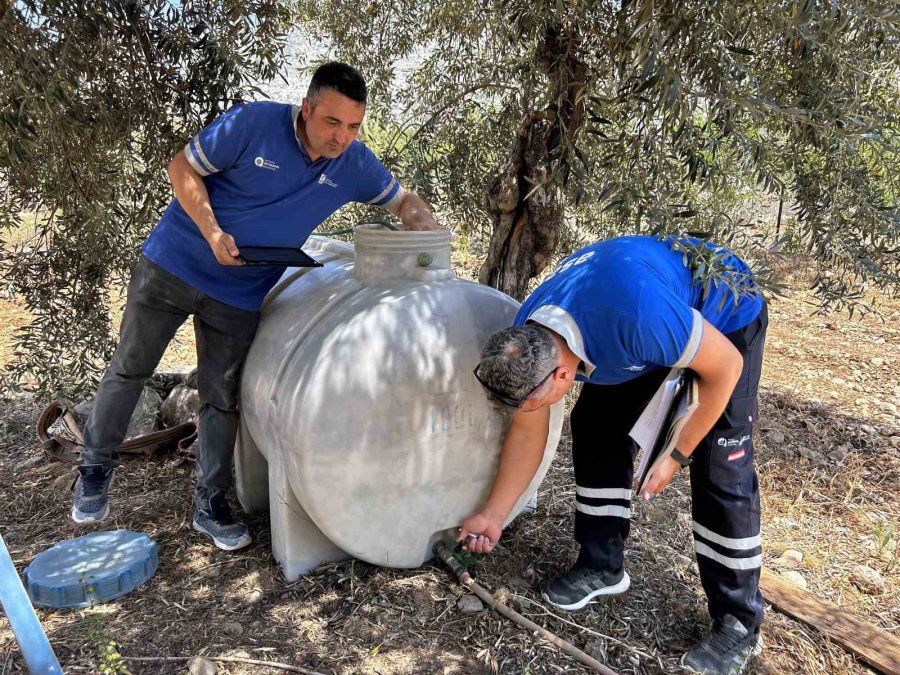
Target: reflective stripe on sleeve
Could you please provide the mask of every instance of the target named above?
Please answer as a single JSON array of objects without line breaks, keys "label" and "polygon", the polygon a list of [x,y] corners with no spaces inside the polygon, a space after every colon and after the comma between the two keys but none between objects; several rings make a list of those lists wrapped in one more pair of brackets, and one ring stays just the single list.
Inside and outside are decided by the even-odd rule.
[{"label": "reflective stripe on sleeve", "polygon": [[192,147],[192,141],[189,141],[184,147],[183,151],[186,158],[190,165],[196,172],[202,176],[207,176],[211,174],[200,162],[194,154]]},{"label": "reflective stripe on sleeve", "polygon": [[377,196],[367,202],[370,204],[377,204],[382,200],[396,187],[398,187],[398,194],[396,195],[388,202],[384,206],[391,204],[394,200],[398,198],[398,195],[402,194],[402,188],[399,187],[396,179],[392,178],[387,187]]},{"label": "reflective stripe on sleeve", "polygon": [[680,368],[688,367],[693,361],[698,351],[703,334],[703,318],[699,311],[692,308],[693,318],[691,333],[687,343],[680,357],[673,367]]},{"label": "reflective stripe on sleeve", "polygon": [[[187,150],[188,158],[194,168],[203,175],[207,175],[219,172],[219,169],[213,165],[205,154],[196,136],[188,142]],[[198,164],[203,170],[198,169]]]}]

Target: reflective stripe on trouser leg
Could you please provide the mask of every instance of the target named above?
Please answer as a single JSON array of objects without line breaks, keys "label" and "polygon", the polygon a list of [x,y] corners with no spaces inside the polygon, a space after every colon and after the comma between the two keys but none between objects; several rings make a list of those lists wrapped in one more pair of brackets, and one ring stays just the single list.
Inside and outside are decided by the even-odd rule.
[{"label": "reflective stripe on trouser leg", "polygon": [[[762,621],[762,599],[758,588],[762,557],[760,534],[760,508],[757,477],[751,463],[746,469],[741,483],[714,482],[692,467],[693,535],[701,581],[707,596],[710,614],[714,618],[720,618],[727,614],[735,616],[749,629],[755,629]],[[743,451],[752,458],[752,449],[748,441]],[[713,479],[718,474],[713,470]]]},{"label": "reflective stripe on trouser leg", "polygon": [[758,480],[754,469],[752,431],[757,412],[757,393],[767,317],[763,311],[760,318],[741,331],[727,336],[741,352],[744,360],[743,372],[722,416],[695,450],[691,473],[693,533],[701,580],[708,599],[710,615],[715,619],[731,613],[752,631],[762,623],[763,603],[759,588],[762,553],[760,534],[760,505]]},{"label": "reflective stripe on trouser leg", "polygon": [[624,559],[624,542],[630,531],[630,507],[634,446],[627,434],[667,371],[661,370],[620,385],[608,386],[585,384],[571,416],[576,492],[575,539],[581,545],[576,566],[617,571],[622,567]]}]

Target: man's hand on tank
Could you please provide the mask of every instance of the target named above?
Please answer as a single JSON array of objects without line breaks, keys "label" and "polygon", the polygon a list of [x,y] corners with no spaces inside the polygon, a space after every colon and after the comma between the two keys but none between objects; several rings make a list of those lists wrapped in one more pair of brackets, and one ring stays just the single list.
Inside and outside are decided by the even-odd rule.
[{"label": "man's hand on tank", "polygon": [[208,239],[208,243],[218,262],[223,265],[241,265],[245,263],[239,258],[239,250],[232,236],[221,230],[218,230],[210,235]]},{"label": "man's hand on tank", "polygon": [[502,520],[482,512],[466,518],[461,527],[456,541],[463,544],[463,550],[478,553],[490,553],[494,548],[502,533]]}]

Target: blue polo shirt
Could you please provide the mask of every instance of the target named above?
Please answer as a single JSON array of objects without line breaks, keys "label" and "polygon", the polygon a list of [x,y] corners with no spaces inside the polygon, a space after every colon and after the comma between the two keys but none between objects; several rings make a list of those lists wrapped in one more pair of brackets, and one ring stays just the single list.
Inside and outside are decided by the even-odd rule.
[{"label": "blue polo shirt", "polygon": [[711,283],[705,296],[702,284],[693,283],[691,270],[683,263],[683,253],[672,250],[672,241],[646,236],[629,236],[598,242],[573,253],[525,300],[514,323],[521,326],[529,320],[545,325],[561,335],[575,354],[583,360],[584,372],[579,378],[597,384],[618,384],[660,367],[687,367],[696,354],[702,336],[703,318],[724,334],[738,330],[753,321],[762,309],[763,299],[753,283],[749,267],[729,250],[706,243],[708,247],[722,254],[721,263],[744,284],[753,289],[750,295],[740,294],[736,300],[727,283]]},{"label": "blue polo shirt", "polygon": [[[234,106],[191,139],[184,151],[192,167],[202,176],[220,228],[234,237],[236,246],[301,246],[320,223],[342,206],[353,201],[385,206],[401,196],[402,190],[394,178],[366,146],[355,140],[339,157],[311,160],[295,132],[299,107],[271,102],[255,102]],[[265,296],[281,276],[285,268],[220,265],[198,228],[175,198],[141,248],[146,257],[206,295],[239,308],[254,311],[260,307]]]}]

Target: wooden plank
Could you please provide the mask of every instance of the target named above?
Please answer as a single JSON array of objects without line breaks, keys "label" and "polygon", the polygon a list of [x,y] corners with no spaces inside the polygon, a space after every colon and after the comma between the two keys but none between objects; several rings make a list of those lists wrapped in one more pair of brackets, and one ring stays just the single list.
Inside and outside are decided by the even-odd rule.
[{"label": "wooden plank", "polygon": [[760,580],[760,587],[765,600],[782,612],[814,627],[852,653],[881,672],[890,675],[900,675],[900,640],[883,630],[846,612],[836,605],[798,587],[764,568]]}]

